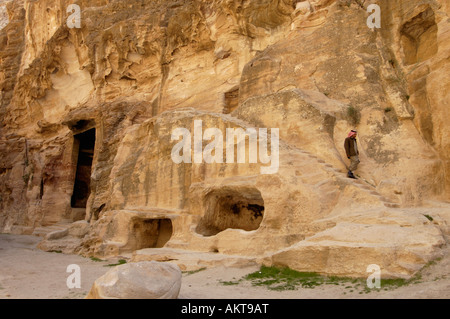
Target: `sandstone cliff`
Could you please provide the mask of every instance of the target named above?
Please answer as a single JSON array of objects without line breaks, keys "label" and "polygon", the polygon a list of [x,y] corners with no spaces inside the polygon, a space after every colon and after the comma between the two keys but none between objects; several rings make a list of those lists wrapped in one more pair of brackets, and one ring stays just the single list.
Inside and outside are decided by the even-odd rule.
[{"label": "sandstone cliff", "polygon": [[[7,4],[9,22],[0,32],[0,115],[0,231],[42,235],[54,229],[41,244],[41,249],[56,249],[88,255],[104,256],[162,247],[256,257],[260,263],[287,265],[295,269],[350,276],[364,276],[368,264],[379,264],[387,276],[408,276],[441,253],[450,220],[450,135],[448,106],[450,86],[447,76],[450,66],[450,6],[446,0],[380,1],[382,28],[370,29],[366,22],[368,1],[334,0],[299,1],[293,0],[240,1],[236,0],[147,1],[79,0],[81,28],[68,28],[70,0],[15,0]],[[225,132],[227,128],[279,128],[279,170],[274,174],[260,174],[266,163],[241,163],[175,163],[171,157],[173,130],[184,127],[193,132],[200,119],[204,129],[215,128]],[[356,182],[345,177],[347,161],[342,143],[350,129],[358,129],[361,161]]]}]

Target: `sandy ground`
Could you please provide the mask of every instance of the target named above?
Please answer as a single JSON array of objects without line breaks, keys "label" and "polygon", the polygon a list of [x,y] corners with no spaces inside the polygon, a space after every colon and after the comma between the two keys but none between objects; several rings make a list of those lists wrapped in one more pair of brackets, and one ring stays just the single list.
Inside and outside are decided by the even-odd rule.
[{"label": "sandy ground", "polygon": [[[116,263],[118,258],[99,262],[76,255],[66,255],[59,253],[43,252],[35,247],[41,238],[32,236],[0,234],[0,299],[80,299],[87,295],[94,281],[110,269],[107,264]],[[365,294],[361,287],[352,287],[347,284],[336,286],[325,285],[312,288],[299,288],[295,290],[279,291],[270,290],[265,287],[255,287],[248,281],[242,280],[236,285],[224,285],[223,282],[237,281],[247,274],[259,270],[257,266],[241,268],[228,268],[222,267],[210,268],[194,273],[184,273],[179,299],[298,299],[317,298],[324,299],[347,298],[446,298],[450,298],[450,251],[447,247],[445,257],[423,270],[420,282],[393,289],[374,291]],[[66,281],[71,274],[66,271],[69,264],[78,264],[81,269],[81,288],[68,289]]]}]

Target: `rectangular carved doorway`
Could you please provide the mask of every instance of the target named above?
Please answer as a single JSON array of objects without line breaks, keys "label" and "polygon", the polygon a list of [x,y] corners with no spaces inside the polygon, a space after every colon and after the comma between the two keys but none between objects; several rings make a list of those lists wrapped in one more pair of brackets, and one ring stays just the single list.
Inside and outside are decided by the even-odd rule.
[{"label": "rectangular carved doorway", "polygon": [[[95,144],[95,128],[89,130],[74,136],[74,147],[75,157],[77,158],[76,167],[76,172],[74,186],[71,200],[72,214],[71,218],[73,221],[85,219],[87,201],[90,194],[90,185],[92,166]],[[79,155],[75,155],[77,151]]]}]

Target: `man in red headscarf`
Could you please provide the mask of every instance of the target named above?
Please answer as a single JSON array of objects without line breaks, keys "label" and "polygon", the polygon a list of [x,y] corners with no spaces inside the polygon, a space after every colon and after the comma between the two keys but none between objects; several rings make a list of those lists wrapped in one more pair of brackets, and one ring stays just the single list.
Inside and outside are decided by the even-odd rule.
[{"label": "man in red headscarf", "polygon": [[346,153],[347,157],[351,162],[349,167],[348,176],[350,178],[356,179],[356,178],[353,173],[356,169],[357,169],[359,162],[360,164],[358,147],[356,139],[357,135],[357,131],[353,130],[351,130],[351,131],[348,135],[348,136],[345,140],[344,146]]}]

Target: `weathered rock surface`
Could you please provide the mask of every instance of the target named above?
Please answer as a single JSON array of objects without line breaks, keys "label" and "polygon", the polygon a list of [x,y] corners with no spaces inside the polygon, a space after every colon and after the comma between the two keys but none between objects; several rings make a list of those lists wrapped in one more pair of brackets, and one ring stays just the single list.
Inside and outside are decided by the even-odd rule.
[{"label": "weathered rock surface", "polygon": [[86,299],[177,299],[180,290],[182,277],[180,269],[176,265],[162,262],[150,261],[144,261],[140,262],[135,262],[117,266],[110,270],[104,275],[95,281]]},{"label": "weathered rock surface", "polygon": [[269,264],[288,267],[303,271],[313,271],[340,276],[356,276],[365,277],[368,265],[375,264],[381,267],[383,278],[401,277],[408,278],[429,261],[442,256],[439,249],[445,245],[445,241],[439,228],[431,224],[425,216],[408,213],[371,211],[348,216],[339,216],[336,226],[314,235],[292,246],[273,255]]},{"label": "weathered rock surface", "polygon": [[[368,13],[361,1],[342,0],[186,1],[80,1],[81,28],[69,29],[66,24],[69,0],[12,0],[7,6],[9,23],[0,32],[0,232],[42,235],[41,249],[103,257],[148,249],[168,248],[240,256],[269,264],[286,265],[296,269],[351,276],[364,276],[367,264],[379,264],[388,277],[406,277],[437,256],[445,242],[450,222],[448,202],[450,191],[449,102],[449,6],[447,0],[381,1],[382,29],[371,30],[366,23]],[[184,127],[192,133],[198,120],[202,120],[202,129],[279,129],[279,164],[273,174],[261,173],[273,163],[246,162],[176,163],[171,158],[173,130]],[[358,129],[361,161],[356,182],[345,177],[348,162],[342,146],[349,129]]]},{"label": "weathered rock surface", "polygon": [[0,3],[0,30],[2,29],[8,24],[9,20],[7,13],[7,11],[6,4],[10,1],[1,0]]},{"label": "weathered rock surface", "polygon": [[221,266],[233,268],[237,268],[258,265],[259,261],[258,258],[235,255],[229,255],[219,254],[215,252],[198,252],[190,250],[167,248],[146,248],[135,251],[131,259],[132,262],[147,261],[156,261],[176,264],[182,271],[197,271],[205,268]]}]

